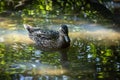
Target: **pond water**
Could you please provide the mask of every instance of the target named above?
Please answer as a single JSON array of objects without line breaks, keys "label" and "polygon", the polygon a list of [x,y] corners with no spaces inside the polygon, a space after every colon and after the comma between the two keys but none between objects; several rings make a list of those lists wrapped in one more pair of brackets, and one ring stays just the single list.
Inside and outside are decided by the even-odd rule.
[{"label": "pond water", "polygon": [[[22,23],[18,23],[17,20],[8,19],[4,18],[0,18],[1,23],[0,24],[0,80],[120,80],[120,34],[118,31],[108,28],[110,26],[105,26],[97,24],[90,23],[84,22],[81,23],[81,21],[76,24],[75,24],[64,22],[63,23],[67,24],[69,29],[69,35],[71,40],[71,44],[69,48],[69,49],[58,51],[43,51],[37,48],[36,47],[33,41],[29,39],[27,31],[24,28]],[[57,23],[51,22],[47,24],[43,23],[38,24],[34,24],[36,25],[43,29],[44,28],[52,29],[57,30],[61,24],[63,22],[59,20]],[[27,22],[30,24],[32,23]]]}]

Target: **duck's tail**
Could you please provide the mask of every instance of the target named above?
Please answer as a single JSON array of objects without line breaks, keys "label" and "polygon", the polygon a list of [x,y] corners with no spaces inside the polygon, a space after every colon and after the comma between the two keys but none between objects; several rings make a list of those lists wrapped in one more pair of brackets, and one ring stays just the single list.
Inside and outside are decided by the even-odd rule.
[{"label": "duck's tail", "polygon": [[23,24],[24,28],[29,32],[31,33],[32,29],[33,30],[32,26],[31,26],[27,24]]}]

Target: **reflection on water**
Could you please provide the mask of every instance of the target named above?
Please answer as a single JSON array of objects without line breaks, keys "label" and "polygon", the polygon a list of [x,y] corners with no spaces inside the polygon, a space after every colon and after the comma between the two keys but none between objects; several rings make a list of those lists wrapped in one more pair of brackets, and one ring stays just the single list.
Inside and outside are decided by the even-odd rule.
[{"label": "reflection on water", "polygon": [[[102,26],[94,24],[88,24],[84,25],[83,24],[79,25],[68,25],[70,31],[71,45],[69,49],[70,50],[56,51],[42,51],[35,46],[33,42],[34,41],[31,41],[27,35],[27,33],[23,28],[19,29],[15,28],[16,29],[6,29],[1,28],[0,31],[0,80],[51,80],[97,80],[101,79],[106,80],[119,80],[120,73],[120,61],[119,56],[120,58],[120,53],[119,38],[120,40],[119,32],[117,32],[111,29],[103,28]],[[51,27],[54,29],[58,29],[59,28],[55,28]],[[52,25],[55,26],[57,25]]]}]

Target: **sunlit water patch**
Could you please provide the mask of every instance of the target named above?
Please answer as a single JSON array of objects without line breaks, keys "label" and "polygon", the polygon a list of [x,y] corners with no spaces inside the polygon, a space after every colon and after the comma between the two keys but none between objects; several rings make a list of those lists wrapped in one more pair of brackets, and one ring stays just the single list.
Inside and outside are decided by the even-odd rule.
[{"label": "sunlit water patch", "polygon": [[[96,24],[82,24],[80,25],[68,25],[68,27],[70,31],[69,35],[71,39],[78,38],[82,39],[91,40],[91,39],[94,40],[100,41],[100,43],[104,42],[113,44],[116,43],[117,43],[117,42],[120,38],[120,33],[115,31],[116,30],[110,29],[105,28],[105,26],[101,26]],[[27,31],[26,31],[23,29],[19,30],[21,29],[16,29],[12,30],[2,29],[1,27],[0,32],[0,36],[1,34],[0,38],[0,42],[14,42],[12,43],[17,42],[22,42],[29,43],[33,43],[32,40],[29,39]],[[48,27],[49,29],[58,30],[60,25],[48,25],[50,26],[45,26]]]},{"label": "sunlit water patch", "polygon": [[107,26],[102,26],[95,24],[85,24],[83,25],[84,24],[77,26],[74,28],[78,28],[77,31],[76,30],[75,32],[73,28],[73,32],[70,33],[70,36],[74,38],[78,38],[86,40],[95,41],[93,40],[100,42],[98,43],[105,45],[103,44],[107,45],[111,45],[115,44],[115,45],[119,43],[120,37],[120,33],[114,30],[109,28],[104,28]]},{"label": "sunlit water patch", "polygon": [[17,29],[13,30],[1,29],[0,32],[0,42],[11,43],[19,42],[24,43],[32,43],[32,40],[30,40],[27,34],[28,33],[24,31],[26,30],[19,30]]}]

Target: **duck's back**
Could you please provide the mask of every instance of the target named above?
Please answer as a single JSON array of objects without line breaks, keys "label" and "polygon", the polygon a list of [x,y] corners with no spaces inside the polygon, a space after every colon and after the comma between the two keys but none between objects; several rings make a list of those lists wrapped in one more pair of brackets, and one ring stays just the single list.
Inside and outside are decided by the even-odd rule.
[{"label": "duck's back", "polygon": [[29,36],[41,38],[47,39],[51,40],[49,39],[57,39],[59,36],[59,32],[58,31],[48,30],[36,29],[34,29],[32,33],[29,33]]},{"label": "duck's back", "polygon": [[35,41],[36,45],[41,47],[48,48],[56,48],[57,46],[57,42],[59,38],[59,32],[58,31],[48,30],[44,30],[38,29],[40,30],[36,30],[31,33],[29,33],[29,37],[33,40]]}]

